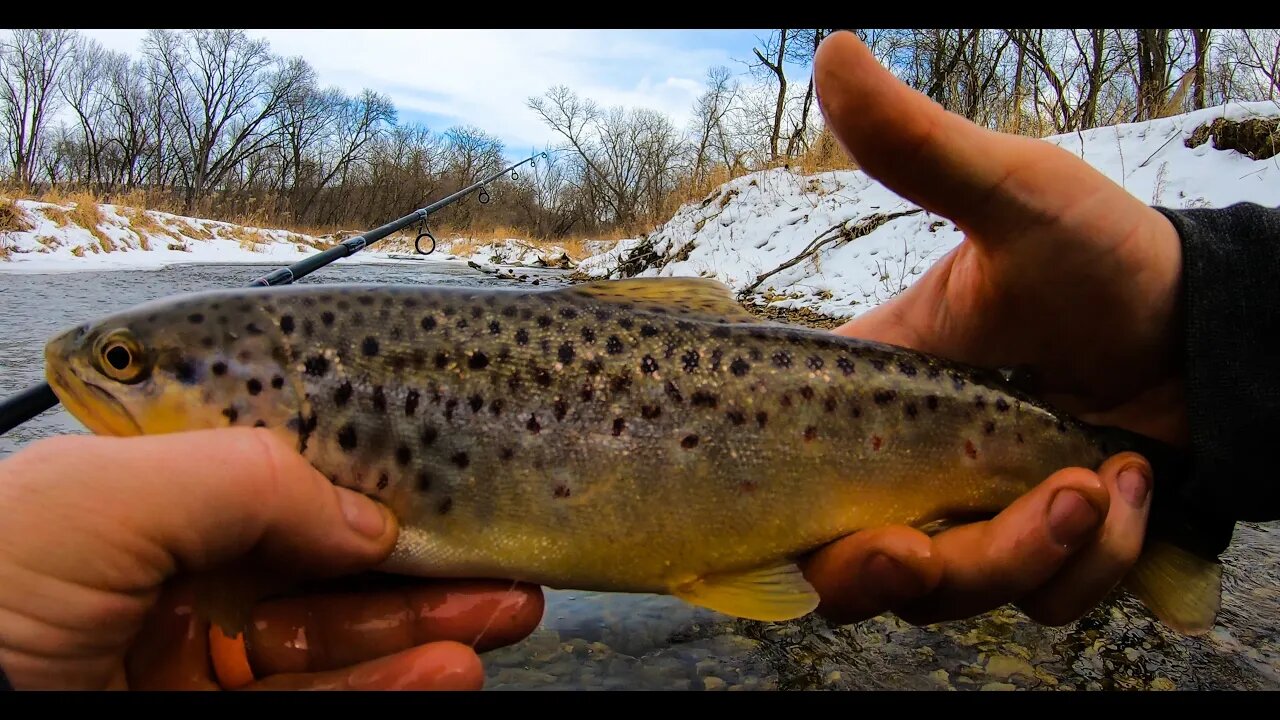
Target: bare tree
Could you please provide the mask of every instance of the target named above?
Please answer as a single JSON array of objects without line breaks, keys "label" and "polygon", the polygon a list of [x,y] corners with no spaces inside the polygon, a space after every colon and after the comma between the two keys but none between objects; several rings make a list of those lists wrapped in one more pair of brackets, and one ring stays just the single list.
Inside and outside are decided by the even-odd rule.
[{"label": "bare tree", "polygon": [[758,48],[752,48],[761,65],[772,73],[777,83],[777,93],[769,147],[770,159],[775,161],[779,158],[778,147],[787,93],[787,82],[784,66],[784,62],[787,55],[787,43],[790,36],[788,29],[779,29],[765,44],[770,57],[766,57]]},{"label": "bare tree", "polygon": [[56,111],[58,73],[70,54],[75,32],[63,29],[15,29],[8,40],[0,43],[0,102],[15,180],[24,186],[32,182],[42,146],[43,134],[50,115]]}]

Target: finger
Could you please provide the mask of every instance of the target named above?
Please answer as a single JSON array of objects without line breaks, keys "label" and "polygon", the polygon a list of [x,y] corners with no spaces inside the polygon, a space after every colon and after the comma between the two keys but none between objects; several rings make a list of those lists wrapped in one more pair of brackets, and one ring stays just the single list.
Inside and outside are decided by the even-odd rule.
[{"label": "finger", "polygon": [[129,688],[137,690],[215,690],[219,687],[214,680],[211,666],[208,624],[194,612],[192,588],[188,583],[166,586],[146,619],[125,659],[125,665]]},{"label": "finger", "polygon": [[858,163],[860,167],[899,194],[929,210],[949,217],[965,230],[972,230],[976,221],[1007,210],[998,189],[1013,165],[1007,138],[984,129],[946,110],[923,94],[906,85],[881,66],[868,49],[852,32],[837,32],[825,39],[815,55],[814,78],[819,104],[835,136]]},{"label": "finger", "polygon": [[1111,503],[1106,488],[1096,473],[1080,468],[1069,468],[1057,472],[992,519],[947,530],[934,537],[934,546],[944,566],[943,578],[933,592],[918,601],[905,603],[893,611],[908,622],[924,624],[975,616],[1017,600],[1053,577],[1069,558],[1096,538]]},{"label": "finger", "polygon": [[476,653],[468,646],[450,641],[442,641],[410,649],[391,656],[364,662],[353,667],[316,673],[274,675],[251,685],[246,689],[269,690],[300,689],[323,690],[481,690],[484,683],[483,667]]},{"label": "finger", "polygon": [[1142,549],[1150,505],[1151,471],[1145,460],[1134,453],[1124,453],[1111,458],[1103,464],[1098,473],[1113,499],[1099,538],[1070,560],[1049,582],[1022,599],[1017,605],[1034,621],[1047,625],[1065,625],[1079,618],[1096,606],[1120,583],[1136,562]]},{"label": "finger", "polygon": [[[56,459],[59,470],[55,476],[23,484],[24,500],[33,511],[18,518],[38,532],[42,523],[57,523],[48,513],[76,516],[78,524],[59,533],[40,532],[48,537],[39,561],[48,573],[106,589],[125,591],[157,584],[179,567],[191,572],[213,567],[252,551],[300,574],[339,575],[373,566],[391,553],[397,531],[394,519],[384,507],[357,493],[333,486],[302,457],[269,432],[250,428],[218,430],[124,438],[70,436],[34,443],[15,474],[39,474]],[[101,550],[97,563],[85,564],[78,550],[93,541]]]},{"label": "finger", "polygon": [[842,624],[858,622],[878,615],[901,603],[918,598],[933,589],[942,578],[942,561],[933,551],[931,539],[922,532],[909,527],[893,526],[867,530],[849,536],[826,546],[806,559],[803,565],[804,574],[822,599],[817,612],[833,621]]},{"label": "finger", "polygon": [[513,589],[510,581],[414,581],[389,589],[287,597],[256,605],[244,636],[248,663],[258,678],[280,673],[300,673],[335,670],[435,642],[452,641],[475,647],[477,653],[516,643],[530,634],[540,622],[545,605],[539,587],[520,584]]}]

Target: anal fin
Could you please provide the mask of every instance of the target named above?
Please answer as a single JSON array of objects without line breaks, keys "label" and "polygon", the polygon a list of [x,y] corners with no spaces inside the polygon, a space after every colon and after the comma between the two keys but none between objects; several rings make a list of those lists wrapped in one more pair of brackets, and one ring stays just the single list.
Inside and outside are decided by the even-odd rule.
[{"label": "anal fin", "polygon": [[1123,584],[1162,622],[1178,632],[1187,635],[1202,635],[1212,628],[1221,604],[1222,566],[1218,563],[1210,561],[1170,544],[1156,541],[1150,543]]},{"label": "anal fin", "polygon": [[671,594],[691,604],[733,616],[753,620],[778,622],[803,617],[817,608],[820,598],[796,564],[788,563],[736,573],[728,573],[700,578],[671,588]]}]

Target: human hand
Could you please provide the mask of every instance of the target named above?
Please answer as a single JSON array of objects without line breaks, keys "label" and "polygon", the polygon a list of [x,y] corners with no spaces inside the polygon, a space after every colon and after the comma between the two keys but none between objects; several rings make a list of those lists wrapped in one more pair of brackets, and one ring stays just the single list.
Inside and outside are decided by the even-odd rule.
[{"label": "human hand", "polygon": [[[831,131],[865,171],[908,200],[952,220],[966,238],[904,292],[834,332],[910,347],[974,365],[1030,369],[1035,394],[1090,423],[1123,427],[1176,445],[1186,445],[1188,433],[1178,327],[1181,247],[1171,222],[1069,152],[1042,141],[986,131],[913,91],[884,70],[855,35],[843,31],[826,39],[815,57],[815,87]],[[906,526],[868,530],[830,545],[811,558],[808,571],[829,616],[850,622],[890,609],[911,622],[923,623],[973,616],[1012,602],[1044,624],[1067,624],[1092,608],[1131,569],[1140,551],[1150,502],[1151,470],[1142,458],[1128,453],[1109,460],[1098,472],[1064,468],[991,521],[951,529],[931,538]]]},{"label": "human hand", "polygon": [[[234,563],[252,573],[324,581],[373,568],[391,553],[399,528],[386,508],[353,491],[333,486],[294,451],[263,430],[227,429],[131,438],[68,436],[39,441],[0,463],[0,664],[15,688],[216,689],[219,685],[211,670],[208,624],[192,612],[192,574]],[[246,637],[254,688],[480,689],[484,678],[477,652],[519,641],[536,627],[544,610],[541,589],[502,582],[450,582],[401,579],[392,587],[281,598],[256,605]]]}]

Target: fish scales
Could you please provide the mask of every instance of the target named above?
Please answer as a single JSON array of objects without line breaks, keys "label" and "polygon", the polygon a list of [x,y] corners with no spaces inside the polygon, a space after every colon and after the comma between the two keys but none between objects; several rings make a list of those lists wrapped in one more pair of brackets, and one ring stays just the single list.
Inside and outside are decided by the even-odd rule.
[{"label": "fish scales", "polygon": [[[564,588],[673,593],[713,608],[738,606],[688,590],[702,581],[786,565],[801,553],[859,529],[996,512],[1062,466],[1096,467],[1108,449],[1082,427],[999,380],[925,354],[809,329],[762,322],[698,281],[633,281],[536,292],[419,286],[307,286],[205,293],[150,304],[95,332],[126,324],[154,365],[145,398],[117,399],[141,433],[196,427],[264,426],[287,437],[331,481],[386,502],[400,520],[401,540],[384,568],[413,575],[508,578]],[[50,381],[68,397],[86,396],[71,376],[90,372],[61,362],[87,341],[84,328],[50,344]]]}]

